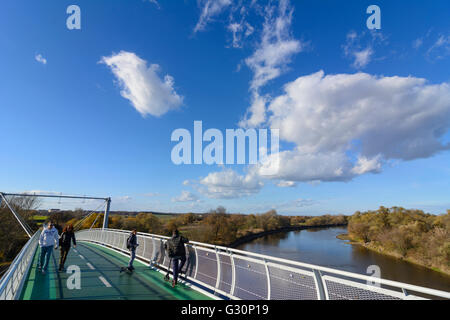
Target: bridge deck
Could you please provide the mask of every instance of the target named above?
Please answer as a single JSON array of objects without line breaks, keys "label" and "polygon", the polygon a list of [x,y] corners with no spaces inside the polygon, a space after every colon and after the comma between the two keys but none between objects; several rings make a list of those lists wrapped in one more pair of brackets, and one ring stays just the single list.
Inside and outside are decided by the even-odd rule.
[{"label": "bridge deck", "polygon": [[22,291],[21,299],[26,300],[71,299],[126,299],[173,300],[205,300],[210,298],[182,284],[178,284],[175,288],[171,288],[171,283],[164,281],[163,274],[153,270],[135,259],[135,270],[132,275],[125,272],[120,273],[120,268],[127,265],[128,258],[112,250],[93,244],[79,242],[76,248],[71,249],[66,261],[66,267],[73,265],[79,266],[81,271],[81,289],[68,289],[66,283],[70,275],[65,272],[56,272],[59,259],[59,251],[54,251],[47,274],[43,275],[37,269],[38,257],[40,250],[36,252],[33,262]]}]

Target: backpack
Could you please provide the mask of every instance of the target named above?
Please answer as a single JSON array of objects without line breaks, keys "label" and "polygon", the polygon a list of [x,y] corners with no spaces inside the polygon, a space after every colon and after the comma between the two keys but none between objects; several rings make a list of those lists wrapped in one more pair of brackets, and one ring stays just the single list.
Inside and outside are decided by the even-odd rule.
[{"label": "backpack", "polygon": [[167,251],[168,249],[168,254],[169,258],[173,258],[176,254],[176,246],[175,246],[173,241],[170,241],[173,239],[169,239],[171,240],[168,240],[168,246]]},{"label": "backpack", "polygon": [[130,234],[127,239],[126,241],[126,245],[127,249],[131,249],[131,244],[130,242],[132,235]]},{"label": "backpack", "polygon": [[182,256],[185,254],[184,249],[184,244],[181,240],[181,239],[180,235],[179,237],[172,238],[168,240],[168,246],[167,251],[168,249],[168,254],[169,258],[172,258]]}]

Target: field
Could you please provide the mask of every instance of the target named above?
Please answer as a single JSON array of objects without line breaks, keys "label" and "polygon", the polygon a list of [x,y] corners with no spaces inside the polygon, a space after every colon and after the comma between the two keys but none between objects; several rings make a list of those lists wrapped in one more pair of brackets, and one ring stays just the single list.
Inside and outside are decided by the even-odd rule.
[{"label": "field", "polygon": [[39,227],[40,226],[48,219],[48,216],[36,215],[34,217],[33,215],[33,219]]}]

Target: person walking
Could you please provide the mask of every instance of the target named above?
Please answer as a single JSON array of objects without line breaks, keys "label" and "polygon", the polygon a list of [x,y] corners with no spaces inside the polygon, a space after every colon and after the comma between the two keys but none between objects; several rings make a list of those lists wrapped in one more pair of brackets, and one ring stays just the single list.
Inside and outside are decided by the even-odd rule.
[{"label": "person walking", "polygon": [[60,252],[59,271],[63,271],[65,262],[69,251],[71,247],[71,243],[72,241],[75,248],[76,246],[76,240],[75,235],[73,230],[73,226],[74,225],[70,224],[65,226],[59,239]]},{"label": "person walking", "polygon": [[39,244],[41,252],[39,262],[39,268],[45,276],[48,267],[49,261],[53,251],[53,247],[58,248],[59,240],[58,230],[54,227],[53,223],[49,221],[44,228],[39,238]]},{"label": "person walking", "polygon": [[165,243],[165,248],[168,252],[169,257],[172,261],[173,274],[172,287],[175,287],[177,284],[178,276],[182,269],[186,261],[186,253],[184,244],[190,242],[187,238],[180,235],[178,230],[176,229],[172,232],[172,237]]},{"label": "person walking", "polygon": [[129,263],[127,268],[121,268],[121,272],[125,270],[132,272],[135,268],[134,269],[133,264],[136,254],[136,249],[139,245],[137,242],[137,233],[136,229],[133,229],[129,236],[127,240],[127,247],[130,251],[130,258]]}]

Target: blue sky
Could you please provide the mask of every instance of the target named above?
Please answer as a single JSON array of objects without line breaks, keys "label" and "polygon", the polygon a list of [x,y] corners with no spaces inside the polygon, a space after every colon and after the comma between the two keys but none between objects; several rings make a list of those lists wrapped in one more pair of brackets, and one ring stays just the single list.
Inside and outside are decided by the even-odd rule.
[{"label": "blue sky", "polygon": [[[219,0],[179,1],[14,1],[6,0],[0,13],[0,139],[0,190],[7,192],[33,192],[112,196],[112,210],[145,210],[183,212],[202,212],[222,204],[231,212],[261,212],[274,208],[284,214],[350,214],[357,210],[375,209],[381,205],[419,208],[436,214],[450,208],[450,156],[449,151],[450,131],[450,3],[446,1],[255,1]],[[170,156],[175,143],[170,141],[171,133],[179,127],[192,131],[194,120],[202,120],[204,129],[279,128],[281,141],[281,171],[268,179],[253,165],[174,165]],[[66,9],[71,3],[81,7],[81,30],[68,30]],[[381,30],[368,30],[366,7],[375,3],[381,8]],[[47,203],[42,206],[96,206],[92,203]]]}]

